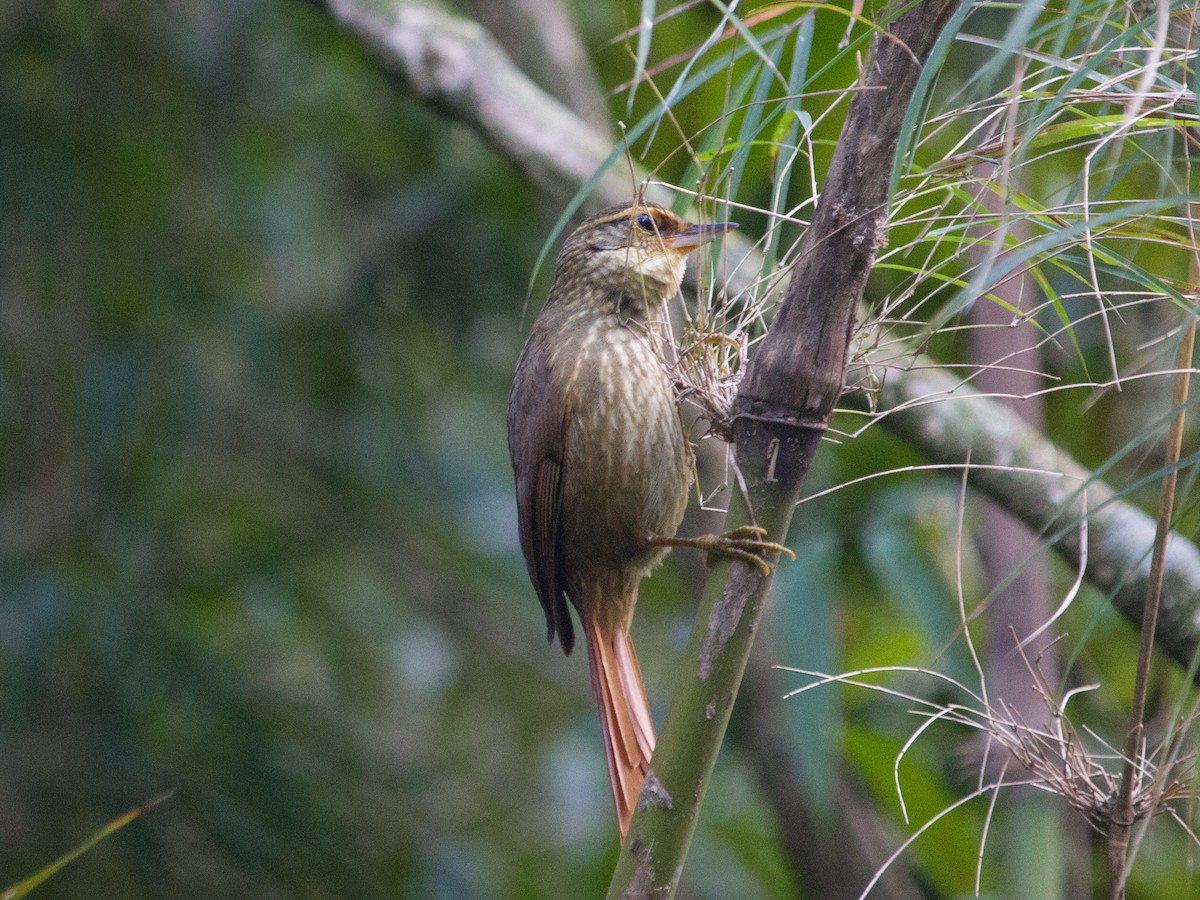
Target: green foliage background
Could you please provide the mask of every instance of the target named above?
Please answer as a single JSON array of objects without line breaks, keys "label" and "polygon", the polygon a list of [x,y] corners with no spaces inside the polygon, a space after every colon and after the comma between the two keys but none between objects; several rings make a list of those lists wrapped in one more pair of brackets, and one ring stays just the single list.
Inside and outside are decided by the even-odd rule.
[{"label": "green foliage background", "polygon": [[[0,886],[34,872],[119,814],[171,789],[173,797],[57,875],[38,897],[590,897],[607,885],[617,845],[584,661],[549,649],[516,542],[503,403],[522,336],[545,288],[545,271],[525,308],[529,274],[557,212],[469,133],[401,94],[371,59],[318,8],[281,0],[100,4],[14,0],[0,7],[0,594]],[[955,631],[953,567],[956,484],[907,478],[847,489],[805,506],[792,539],[802,559],[780,573],[772,655],[780,662],[825,670],[930,661]],[[684,877],[688,897],[788,897],[797,891],[743,752],[736,719]],[[833,760],[846,755],[889,819],[900,822],[890,783],[893,755],[914,726],[900,705],[832,688],[789,702],[786,709],[817,800],[828,796]],[[678,560],[645,585],[636,633],[654,707],[661,712],[671,681],[671,655],[686,639],[695,580]],[[1136,642],[1099,598],[1085,598],[1075,622],[1105,654],[1081,653],[1078,674],[1110,684],[1088,707],[1120,723]],[[936,827],[908,856],[934,897],[968,892],[985,805],[978,803]],[[969,791],[973,776],[954,762],[965,735],[945,733],[919,745],[906,759],[906,799],[917,822]],[[824,453],[812,478],[815,489],[917,459],[875,431]],[[1188,895],[1187,847],[1178,830],[1161,828],[1133,871],[1159,897]],[[659,29],[662,54],[692,47],[717,18],[703,15]],[[586,40],[597,49],[625,25],[622,10],[587,9]],[[1119,445],[1104,409],[1067,437],[1090,448]],[[596,51],[606,85],[626,79],[630,60],[621,46]],[[696,128],[713,114],[702,91],[676,112]],[[745,191],[766,195],[766,164],[749,166]],[[683,179],[686,160],[676,157],[661,175]],[[966,672],[957,649],[940,660],[953,672]],[[820,40],[832,47],[844,24],[837,20]]]}]

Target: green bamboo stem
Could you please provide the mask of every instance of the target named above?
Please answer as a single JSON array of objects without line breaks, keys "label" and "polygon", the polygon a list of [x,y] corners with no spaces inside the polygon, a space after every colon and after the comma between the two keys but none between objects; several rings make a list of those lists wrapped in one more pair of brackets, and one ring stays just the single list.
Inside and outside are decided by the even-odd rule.
[{"label": "green bamboo stem", "polygon": [[[717,561],[710,573],[692,629],[643,791],[620,855],[608,893],[610,899],[672,896],[676,888],[747,662],[772,579],[742,562]],[[747,477],[748,491],[755,514],[752,520],[743,496],[736,490],[726,521],[727,529],[752,524],[766,528],[772,539],[779,540],[787,533],[802,478],[798,472],[789,486],[767,482],[761,477]],[[813,429],[805,457],[810,460],[821,431]],[[767,560],[773,568],[779,561],[774,555]]]},{"label": "green bamboo stem", "polygon": [[1187,401],[1197,319],[1190,316],[1177,352],[1173,394],[1173,408],[1177,411],[1171,421],[1165,454],[1166,473],[1161,483],[1156,533],[1142,616],[1139,650],[1130,718],[1131,722],[1122,750],[1124,761],[1120,786],[1109,832],[1110,894],[1112,900],[1124,900],[1127,872],[1126,861],[1131,829],[1135,820],[1133,797],[1141,779],[1137,773],[1142,756],[1142,743],[1150,665],[1161,601],[1166,543],[1170,532]]}]

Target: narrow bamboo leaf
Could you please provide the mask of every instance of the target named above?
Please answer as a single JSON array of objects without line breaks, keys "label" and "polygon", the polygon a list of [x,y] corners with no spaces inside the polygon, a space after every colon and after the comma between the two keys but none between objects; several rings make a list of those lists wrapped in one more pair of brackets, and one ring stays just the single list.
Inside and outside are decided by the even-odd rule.
[{"label": "narrow bamboo leaf", "polygon": [[998,52],[990,56],[981,68],[984,79],[989,81],[998,72],[1007,65],[1011,57],[1024,47],[1028,40],[1030,32],[1045,6],[1045,0],[1022,0],[1014,15],[1010,17],[1009,25],[997,49]]},{"label": "narrow bamboo leaf", "polygon": [[[1029,141],[1018,141],[1028,152],[1045,149],[1068,142],[1112,133],[1127,124],[1127,118],[1120,114],[1108,115],[1082,118],[1046,126]],[[974,149],[968,154],[962,154],[940,161],[930,168],[930,172],[939,173],[968,169],[981,161],[999,159],[1008,148],[1005,140],[998,140]],[[1179,120],[1162,117],[1151,117],[1138,120],[1137,131],[1147,131],[1153,129],[1173,129],[1180,124]]]},{"label": "narrow bamboo leaf", "polygon": [[941,71],[942,64],[968,16],[975,7],[971,2],[961,2],[959,7],[949,19],[936,40],[918,78],[901,127],[888,188],[889,204],[895,196],[901,173],[905,167],[919,135],[918,121],[925,106],[937,74]]},{"label": "narrow bamboo leaf", "polygon": [[[1081,84],[1090,79],[1099,84],[1108,84],[1106,73],[1099,71],[1106,61],[1120,55],[1123,48],[1135,42],[1136,37],[1147,30],[1155,19],[1151,16],[1131,24],[1084,58],[1084,64],[1070,63],[1071,73],[1059,86],[1053,97],[1048,99],[1043,110],[1028,120],[1021,131],[1026,141],[1032,140],[1032,136],[1045,129],[1052,117],[1059,114],[1067,99]],[[1119,91],[1130,91],[1130,86],[1118,84],[1114,88]]]},{"label": "narrow bamboo leaf", "polygon": [[[689,75],[693,66],[721,35],[718,27],[695,52],[667,94],[649,115],[654,117],[654,127],[647,141],[648,145],[652,143],[662,119],[673,105],[688,96],[701,85],[707,82],[716,75],[726,73],[734,63],[752,52],[752,48],[744,44],[737,45],[730,52],[707,64],[694,75]],[[790,26],[785,24],[769,30],[763,39],[772,40],[786,32]]]},{"label": "narrow bamboo leaf", "polygon": [[778,73],[778,64],[781,59],[787,42],[785,36],[774,42],[771,48],[771,66],[759,71],[749,105],[744,110],[736,141],[739,146],[734,152],[729,165],[730,174],[728,186],[731,196],[738,196],[741,179],[747,166],[751,145],[765,143],[757,139],[766,125],[779,113],[779,108],[769,111],[767,102],[774,82],[774,73]]},{"label": "narrow bamboo leaf", "polygon": [[[706,130],[702,138],[697,155],[689,164],[681,183],[690,187],[707,178],[706,165],[718,156],[725,143],[730,116],[724,114],[714,126]],[[734,110],[743,105],[754,82],[754,70],[747,70],[737,79],[730,91],[726,103],[727,108]]]},{"label": "narrow bamboo leaf", "polygon": [[1079,0],[1070,0],[1062,13],[1058,18],[1056,39],[1054,44],[1053,51],[1059,57],[1065,55],[1067,43],[1075,32],[1077,22],[1084,15],[1085,5]]},{"label": "narrow bamboo leaf", "polygon": [[796,9],[806,9],[816,11],[822,11],[840,14],[855,22],[864,25],[868,31],[867,37],[878,35],[893,42],[900,43],[897,39],[888,32],[883,21],[874,20],[852,10],[839,7],[817,0],[789,0],[789,2],[778,4],[779,8]]},{"label": "narrow bamboo leaf", "polygon": [[[721,34],[721,29],[719,25],[697,48],[685,65],[668,92],[656,109],[654,125],[647,143],[652,143],[663,118],[676,102],[688,94],[683,89],[689,82],[689,75],[692,69],[706,52],[719,41]],[[735,60],[740,56],[738,51],[749,52],[747,48],[741,48],[735,47],[732,54]]]},{"label": "narrow bamboo leaf", "polygon": [[6,889],[0,895],[0,900],[17,900],[36,888],[69,864],[108,837],[169,798],[173,791],[155,798],[141,807],[137,807],[112,820],[82,843],[33,875]]},{"label": "narrow bamboo leaf", "polygon": [[[752,140],[745,143],[738,141],[730,141],[718,149],[711,149],[697,153],[696,158],[700,163],[708,163],[739,151],[747,151],[756,147],[763,148],[769,152],[778,150],[781,142],[774,137],[767,139]],[[777,124],[776,133],[783,131],[786,137],[786,132],[796,127],[796,118],[789,123],[786,119]]]},{"label": "narrow bamboo leaf", "polygon": [[[1200,194],[1182,194],[1172,197],[1151,199],[1126,204],[1086,219],[1080,219],[1067,226],[1026,243],[1022,249],[1004,256],[1001,262],[984,273],[989,281],[996,283],[1003,281],[1008,275],[1036,259],[1061,253],[1080,240],[1088,228],[1095,232],[1101,232],[1116,223],[1187,203],[1194,203],[1200,200]],[[933,317],[924,330],[923,337],[930,337],[947,322],[968,306],[981,291],[977,287],[978,277],[972,283]],[[1182,302],[1177,291],[1124,259],[1120,264],[1154,282],[1166,294]],[[1104,253],[1100,247],[1093,243],[1093,253]]]},{"label": "narrow bamboo leaf", "polygon": [[709,0],[712,4],[720,10],[764,64],[773,77],[782,85],[786,85],[786,81],[777,68],[777,62],[766,50],[763,45],[746,24],[732,9],[720,0]]},{"label": "narrow bamboo leaf", "polygon": [[[791,154],[797,145],[800,127],[807,133],[811,130],[812,120],[803,107],[803,92],[806,85],[815,21],[815,16],[811,14],[802,18],[797,28],[793,44],[793,54],[788,77],[788,95],[784,100],[783,111],[776,132],[777,143]],[[772,196],[771,210],[774,216],[768,226],[768,238],[764,256],[763,274],[773,271],[778,258],[778,249],[782,234],[776,218],[788,208],[788,195],[795,158],[793,154],[776,179]]]},{"label": "narrow bamboo leaf", "polygon": [[627,107],[627,115],[632,115],[637,89],[644,75],[650,48],[654,25],[655,13],[655,0],[642,0],[640,20],[638,24],[638,37],[635,55],[635,67],[630,86]]}]

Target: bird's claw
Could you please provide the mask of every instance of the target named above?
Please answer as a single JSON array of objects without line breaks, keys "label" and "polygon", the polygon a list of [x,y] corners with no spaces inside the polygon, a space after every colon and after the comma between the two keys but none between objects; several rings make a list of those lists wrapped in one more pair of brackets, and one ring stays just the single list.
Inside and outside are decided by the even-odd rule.
[{"label": "bird's claw", "polygon": [[738,560],[757,567],[764,577],[770,575],[771,567],[763,557],[766,553],[775,552],[783,554],[794,560],[796,555],[784,545],[763,539],[768,531],[758,526],[742,526],[718,535],[706,535],[697,539],[697,546],[707,551],[707,565],[711,566],[717,557],[722,556]]}]

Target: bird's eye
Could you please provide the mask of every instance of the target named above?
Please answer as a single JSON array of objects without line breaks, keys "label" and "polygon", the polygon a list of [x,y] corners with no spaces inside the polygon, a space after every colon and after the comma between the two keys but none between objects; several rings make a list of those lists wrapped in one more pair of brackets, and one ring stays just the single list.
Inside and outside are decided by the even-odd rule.
[{"label": "bird's eye", "polygon": [[639,228],[646,232],[650,232],[654,231],[654,223],[652,217],[648,214],[644,213],[637,216],[635,220],[636,223]]}]

